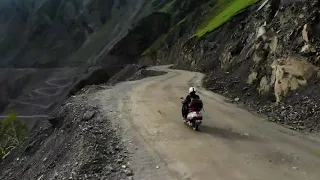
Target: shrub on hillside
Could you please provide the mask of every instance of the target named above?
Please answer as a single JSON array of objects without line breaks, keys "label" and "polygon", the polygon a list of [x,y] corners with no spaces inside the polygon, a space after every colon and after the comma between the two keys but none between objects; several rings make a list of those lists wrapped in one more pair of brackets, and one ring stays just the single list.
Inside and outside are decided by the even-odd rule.
[{"label": "shrub on hillside", "polygon": [[17,119],[17,114],[15,113],[11,113],[7,115],[7,116],[4,120],[0,120],[0,159],[4,159],[9,152],[16,147],[25,139],[28,134],[28,128],[24,123]]}]

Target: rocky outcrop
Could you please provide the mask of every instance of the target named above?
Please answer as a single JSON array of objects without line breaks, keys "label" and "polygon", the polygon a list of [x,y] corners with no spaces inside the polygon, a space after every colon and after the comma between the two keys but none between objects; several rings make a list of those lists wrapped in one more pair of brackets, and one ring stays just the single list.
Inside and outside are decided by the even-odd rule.
[{"label": "rocky outcrop", "polygon": [[113,76],[113,77],[108,80],[107,84],[110,85],[114,85],[117,83],[125,81],[129,81],[138,80],[148,77],[162,75],[167,73],[165,72],[155,71],[146,69],[146,67],[144,66],[134,64],[132,65],[128,65],[120,71]]},{"label": "rocky outcrop", "polygon": [[114,85],[119,82],[128,80],[131,77],[138,71],[139,71],[140,67],[137,65],[127,65],[127,66],[117,73],[111,78],[109,79],[107,83],[110,85]]},{"label": "rocky outcrop", "polygon": [[114,76],[118,71],[122,70],[125,66],[124,64],[123,66],[119,66],[113,67],[114,66],[108,67],[109,66],[103,67],[94,67],[90,69],[86,78],[84,78],[74,85],[74,87],[70,90],[69,95],[74,95],[83,88],[83,87],[92,85],[96,85],[108,82],[110,78]]},{"label": "rocky outcrop", "polygon": [[[319,68],[315,66],[302,57],[298,57],[290,56],[285,59],[280,59],[276,61],[272,64],[273,72],[273,76],[269,79],[271,79],[271,85],[274,86],[274,90],[276,98],[276,102],[280,102],[282,98],[286,97],[289,91],[293,91],[297,90],[300,86],[306,86],[309,79],[313,76],[315,72],[317,72]],[[260,86],[260,88],[264,88],[262,87]]]}]

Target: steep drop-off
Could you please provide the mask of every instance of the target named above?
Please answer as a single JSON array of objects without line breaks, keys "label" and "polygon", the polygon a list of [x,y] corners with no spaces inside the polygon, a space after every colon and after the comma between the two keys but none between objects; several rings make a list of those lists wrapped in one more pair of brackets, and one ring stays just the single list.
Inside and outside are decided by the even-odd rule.
[{"label": "steep drop-off", "polygon": [[[38,119],[45,119],[48,113],[70,94],[74,94],[83,87],[87,85],[103,83],[128,64],[137,63],[137,57],[141,54],[132,54],[137,48],[141,51],[148,46],[164,32],[168,30],[169,26],[164,24],[171,18],[165,13],[160,13],[148,16],[153,10],[152,1],[137,0],[89,0],[85,1],[71,0],[18,0],[14,1],[3,1],[0,5],[0,64],[2,68],[0,80],[1,93],[0,98],[0,118],[4,117],[10,111],[16,111],[21,119],[31,126]],[[120,41],[127,34],[130,42],[142,42],[135,47],[129,44],[122,45]],[[155,27],[153,30],[139,24],[140,20]],[[135,36],[141,30],[151,36]],[[110,50],[117,44],[117,50],[110,54]]]}]

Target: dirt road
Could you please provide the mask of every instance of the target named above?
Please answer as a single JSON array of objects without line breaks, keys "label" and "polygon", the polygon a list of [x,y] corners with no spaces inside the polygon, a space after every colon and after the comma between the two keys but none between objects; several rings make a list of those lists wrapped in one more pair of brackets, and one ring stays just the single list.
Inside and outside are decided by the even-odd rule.
[{"label": "dirt road", "polygon": [[[174,179],[215,180],[268,180],[272,179],[279,180],[317,180],[320,176],[318,169],[320,165],[320,145],[306,136],[260,118],[240,108],[233,104],[227,103],[223,97],[204,90],[200,86],[203,75],[198,73],[174,70],[167,70],[168,74],[161,76],[149,78],[134,82],[125,82],[118,85],[112,90],[102,92],[101,102],[104,106],[107,114],[118,120],[116,124],[123,129],[123,140],[127,145],[132,155],[131,165],[135,171],[135,179],[165,180]],[[205,109],[204,120],[199,133],[183,124],[180,113],[181,103],[180,97],[186,95],[189,85],[197,86],[199,94],[203,101]],[[158,67],[157,69],[165,70],[165,67]]]}]

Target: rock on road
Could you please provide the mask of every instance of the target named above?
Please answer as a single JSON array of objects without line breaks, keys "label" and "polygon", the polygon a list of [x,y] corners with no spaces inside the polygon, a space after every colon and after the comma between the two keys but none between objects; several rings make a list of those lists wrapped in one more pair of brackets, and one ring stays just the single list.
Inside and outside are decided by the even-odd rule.
[{"label": "rock on road", "polygon": [[[152,67],[152,69],[167,71],[166,75],[148,78],[137,81],[120,83],[112,89],[101,91],[98,97],[107,115],[115,119],[116,126],[122,129],[123,141],[127,143],[128,149],[132,154],[131,165],[135,172],[135,179],[166,180],[174,179],[219,180],[316,180],[320,178],[320,144],[314,141],[308,136],[267,121],[247,111],[227,102],[225,98],[201,88],[201,82],[203,75],[199,73],[167,69],[167,66]],[[203,123],[200,127],[200,132],[194,131],[183,123],[180,112],[181,102],[180,97],[185,96],[190,85],[198,86],[198,93],[203,101],[205,110]]]}]

